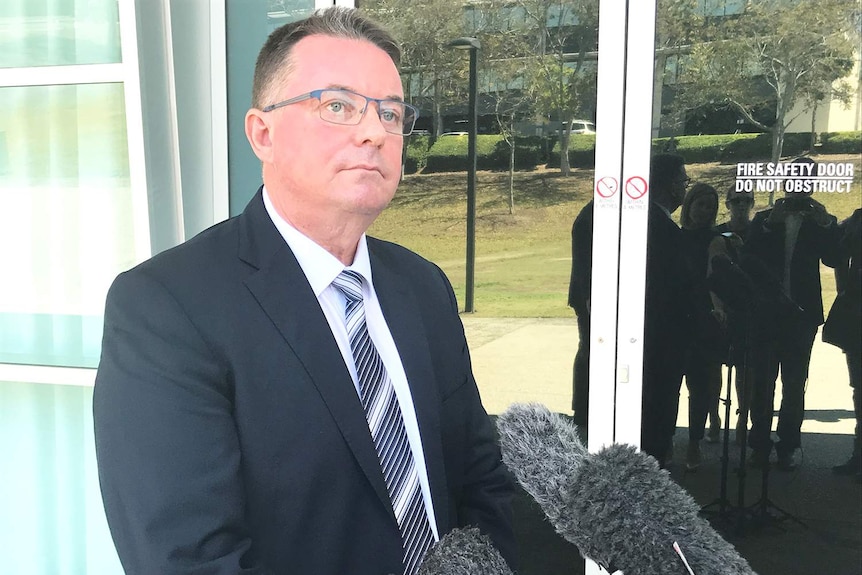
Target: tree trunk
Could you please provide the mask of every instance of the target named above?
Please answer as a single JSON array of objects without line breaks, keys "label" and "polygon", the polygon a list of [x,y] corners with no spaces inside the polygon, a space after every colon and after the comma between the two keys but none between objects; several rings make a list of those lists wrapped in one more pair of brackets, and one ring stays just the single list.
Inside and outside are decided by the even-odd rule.
[{"label": "tree trunk", "polygon": [[560,158],[561,174],[564,176],[569,176],[571,171],[568,154],[571,129],[571,120],[566,127],[566,125],[561,126],[560,139]]},{"label": "tree trunk", "polygon": [[509,214],[512,215],[514,211],[514,182],[515,160],[515,140],[514,131],[512,133],[510,144],[509,171]]},{"label": "tree trunk", "polygon": [[[780,88],[777,94],[776,115],[774,124],[772,128],[772,145],[771,162],[778,163],[782,157],[786,126],[786,116],[790,105],[794,101],[796,85],[796,79],[791,72],[785,71],[783,80],[779,79]],[[769,206],[774,205],[774,190],[769,195]]]},{"label": "tree trunk", "polygon": [[[776,122],[771,131],[772,139],[772,148],[771,161],[777,164],[780,160],[783,148],[784,136],[784,127],[781,122]],[[769,194],[768,204],[770,207],[774,205],[774,198],[775,192],[774,188]]]},{"label": "tree trunk", "polygon": [[440,136],[443,131],[443,124],[441,100],[439,81],[434,83],[434,98],[433,111],[434,119],[433,126],[435,138]]},{"label": "tree trunk", "polygon": [[811,153],[813,153],[817,142],[816,125],[816,115],[818,104],[815,100],[812,107],[811,122],[811,129],[809,151]]}]

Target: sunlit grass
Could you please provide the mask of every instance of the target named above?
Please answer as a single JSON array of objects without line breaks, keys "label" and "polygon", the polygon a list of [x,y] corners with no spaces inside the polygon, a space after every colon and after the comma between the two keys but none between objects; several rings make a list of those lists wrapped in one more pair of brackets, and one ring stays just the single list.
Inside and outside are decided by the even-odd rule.
[{"label": "sunlit grass", "polygon": [[[570,231],[573,220],[592,195],[593,170],[575,169],[570,177],[562,177],[557,170],[541,170],[515,173],[513,214],[508,213],[508,173],[479,172],[477,179],[476,254],[474,304],[477,317],[572,317],[572,311],[566,305],[570,266]],[[372,227],[370,234],[404,245],[441,266],[452,283],[462,309],[464,300],[466,245],[466,173],[406,175],[393,202]],[[853,161],[856,166],[854,183],[850,194],[819,194],[815,197],[841,220],[862,204],[862,188],[859,156],[818,157],[822,161]],[[706,181],[722,192],[732,185],[735,175],[735,165],[712,163],[689,165],[687,171],[694,181]],[[835,293],[833,271],[823,267],[824,306],[830,305]],[[756,209],[767,208],[768,194],[758,194]],[[728,217],[722,202],[718,220],[723,221]]]}]

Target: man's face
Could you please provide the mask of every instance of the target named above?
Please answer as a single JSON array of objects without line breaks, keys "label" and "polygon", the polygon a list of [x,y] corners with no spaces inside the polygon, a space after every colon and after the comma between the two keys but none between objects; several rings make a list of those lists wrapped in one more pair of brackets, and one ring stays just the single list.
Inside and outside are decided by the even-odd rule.
[{"label": "man's face", "polygon": [[[400,179],[403,136],[386,132],[378,117],[376,104],[372,103],[358,125],[333,124],[320,119],[318,99],[311,99],[266,112],[271,148],[268,158],[263,158],[265,184],[278,211],[302,231],[315,226],[332,226],[355,217],[369,223],[382,211],[393,197]],[[294,66],[286,80],[271,92],[271,104],[318,89],[343,88],[373,98],[403,99],[400,77],[393,61],[384,51],[369,42],[315,35],[303,39],[294,46],[290,56]]]},{"label": "man's face", "polygon": [[733,217],[740,218],[749,219],[750,213],[753,207],[754,202],[752,198],[746,196],[738,193],[737,195],[726,200],[725,204]]}]

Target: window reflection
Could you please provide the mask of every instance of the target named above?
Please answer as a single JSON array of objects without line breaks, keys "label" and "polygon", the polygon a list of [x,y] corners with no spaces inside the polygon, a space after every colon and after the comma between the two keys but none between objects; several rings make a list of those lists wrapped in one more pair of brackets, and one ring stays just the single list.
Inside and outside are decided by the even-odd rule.
[{"label": "window reflection", "polygon": [[5,276],[15,280],[0,283],[0,362],[94,367],[97,362],[101,314],[107,289],[116,273],[134,264],[132,201],[130,185],[123,88],[122,84],[99,84],[91,85],[0,88],[0,245],[0,264]]},{"label": "window reflection", "polygon": [[91,0],[84,2],[73,0],[26,0],[0,3],[0,68],[115,63],[121,60],[118,8],[116,0]]}]

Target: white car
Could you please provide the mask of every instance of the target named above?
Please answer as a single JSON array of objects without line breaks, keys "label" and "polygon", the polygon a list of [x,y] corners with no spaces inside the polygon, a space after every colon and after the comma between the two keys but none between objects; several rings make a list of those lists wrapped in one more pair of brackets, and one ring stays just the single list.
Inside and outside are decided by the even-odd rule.
[{"label": "white car", "polygon": [[593,122],[582,120],[572,120],[571,134],[584,134],[595,133],[595,125]]}]

